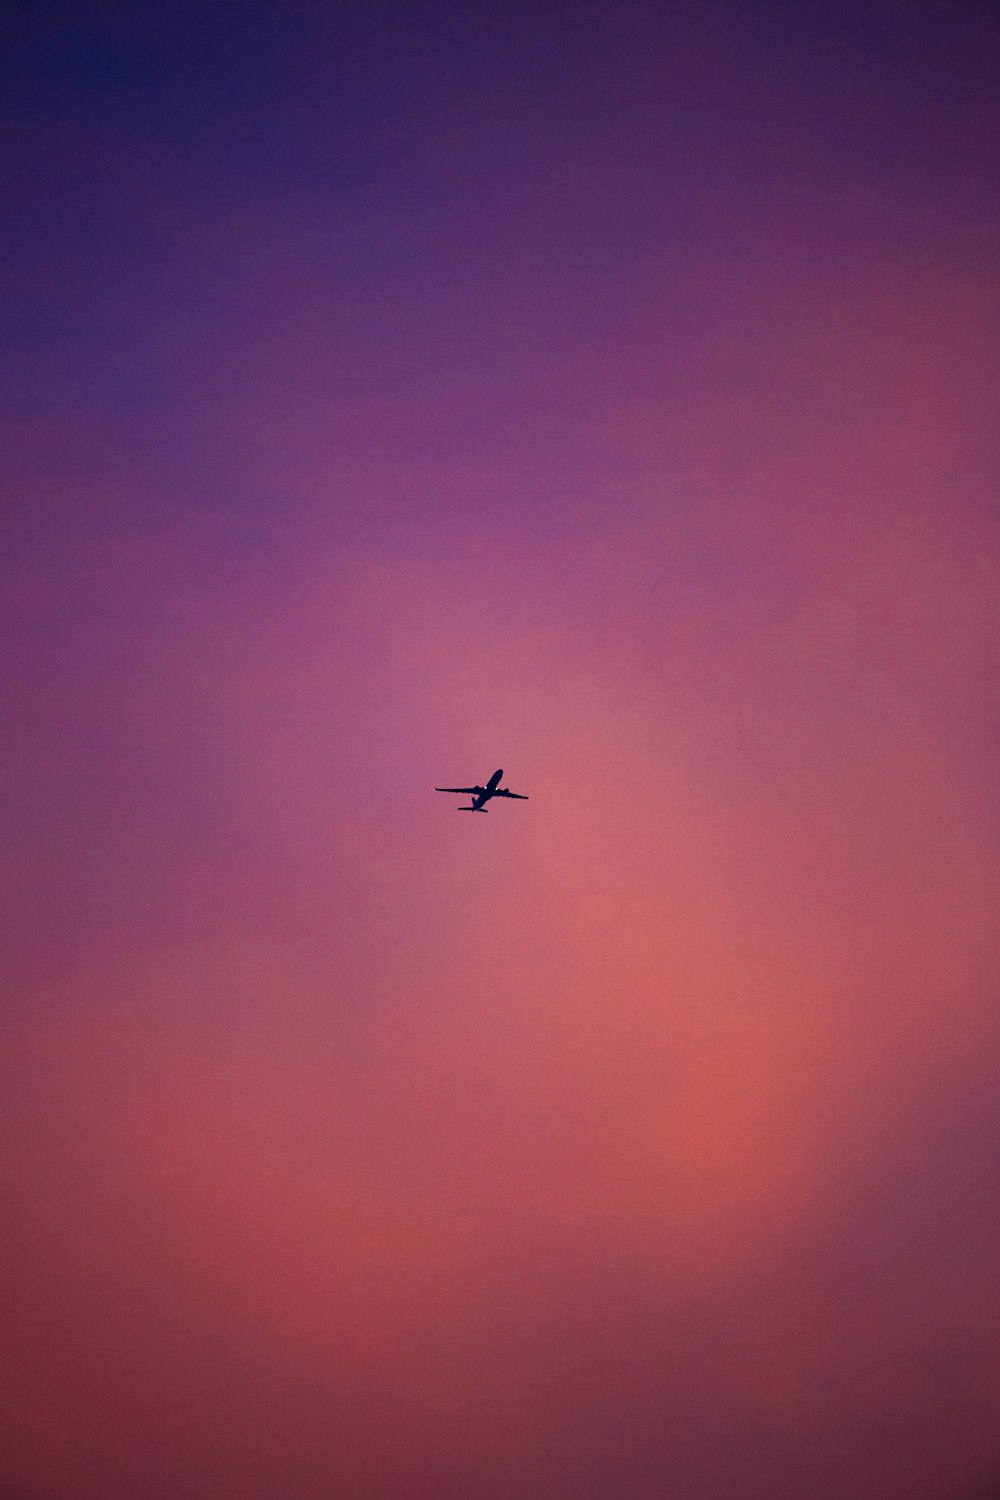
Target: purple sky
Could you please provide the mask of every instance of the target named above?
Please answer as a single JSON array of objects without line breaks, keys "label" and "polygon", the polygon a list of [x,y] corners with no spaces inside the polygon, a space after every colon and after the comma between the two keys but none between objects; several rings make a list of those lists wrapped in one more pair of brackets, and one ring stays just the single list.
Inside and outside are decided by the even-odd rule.
[{"label": "purple sky", "polygon": [[[1000,1472],[1000,970],[997,763],[997,264],[1000,23],[986,4],[695,4],[686,6],[312,7],[18,6],[3,59],[3,537],[0,582],[5,694],[0,1154],[6,1209],[0,1275],[1,1500],[785,1500],[989,1500]],[[496,767],[530,801],[461,820],[433,787],[485,781]]]}]

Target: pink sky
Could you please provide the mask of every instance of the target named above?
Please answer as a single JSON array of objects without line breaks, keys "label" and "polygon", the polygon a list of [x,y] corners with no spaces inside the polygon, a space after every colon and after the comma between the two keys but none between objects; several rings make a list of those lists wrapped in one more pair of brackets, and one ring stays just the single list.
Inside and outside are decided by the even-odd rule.
[{"label": "pink sky", "polygon": [[[809,21],[790,7],[697,4],[683,20],[545,9],[476,20],[443,10],[251,11],[237,35],[220,12],[191,6],[162,27],[99,5],[22,20],[6,111],[16,131],[4,437],[11,522],[0,589],[7,689],[2,1168],[8,1208],[0,1290],[3,1500],[384,1500],[399,1496],[512,1500],[985,1500],[1000,1469],[997,744],[995,101],[988,73],[999,35],[985,7],[847,7]],[[461,820],[433,787],[485,780],[497,765],[530,802]]]}]

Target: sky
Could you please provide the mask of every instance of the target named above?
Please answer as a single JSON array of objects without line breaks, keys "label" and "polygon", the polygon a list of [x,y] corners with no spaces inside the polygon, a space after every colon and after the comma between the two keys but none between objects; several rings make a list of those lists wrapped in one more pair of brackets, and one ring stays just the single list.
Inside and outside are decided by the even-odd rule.
[{"label": "sky", "polygon": [[[977,2],[585,4],[40,4],[15,6],[3,50],[0,636],[3,642],[0,1350],[1,1500],[799,1500],[989,1500],[1000,1492],[1000,878],[997,780],[999,19]],[[496,767],[527,800],[473,824],[432,788],[485,781]]]}]

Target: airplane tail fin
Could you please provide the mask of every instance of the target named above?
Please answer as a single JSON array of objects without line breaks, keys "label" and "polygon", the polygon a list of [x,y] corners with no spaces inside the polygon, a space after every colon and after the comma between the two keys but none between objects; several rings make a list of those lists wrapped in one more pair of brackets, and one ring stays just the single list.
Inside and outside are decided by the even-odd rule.
[{"label": "airplane tail fin", "polygon": [[478,812],[486,813],[489,810],[485,808],[477,808],[473,806],[467,807],[460,807],[455,810],[461,811]]}]

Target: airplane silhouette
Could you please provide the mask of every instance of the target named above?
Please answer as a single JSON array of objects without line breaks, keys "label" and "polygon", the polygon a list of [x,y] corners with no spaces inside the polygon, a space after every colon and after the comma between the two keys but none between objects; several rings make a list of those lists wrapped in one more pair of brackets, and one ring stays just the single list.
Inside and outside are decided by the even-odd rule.
[{"label": "airplane silhouette", "polygon": [[460,807],[455,810],[461,811],[485,812],[489,810],[482,804],[494,797],[515,798],[521,800],[529,800],[525,795],[514,793],[499,786],[503,773],[502,769],[498,769],[493,774],[485,787],[479,786],[460,788],[434,788],[438,791],[463,794],[469,794],[473,799],[470,807]]}]

